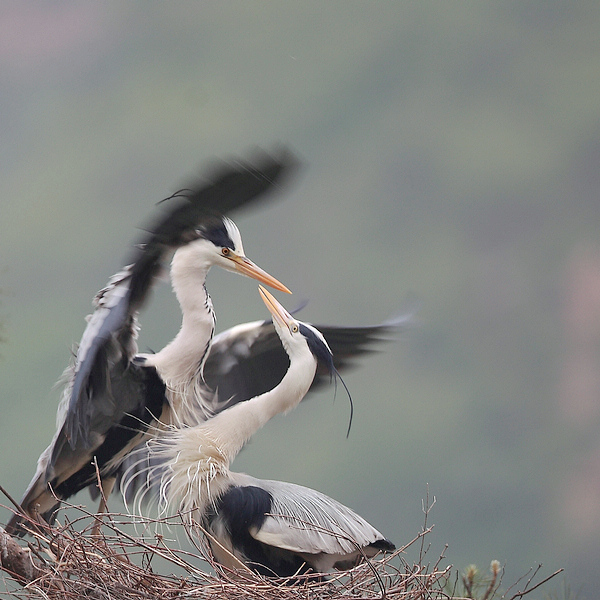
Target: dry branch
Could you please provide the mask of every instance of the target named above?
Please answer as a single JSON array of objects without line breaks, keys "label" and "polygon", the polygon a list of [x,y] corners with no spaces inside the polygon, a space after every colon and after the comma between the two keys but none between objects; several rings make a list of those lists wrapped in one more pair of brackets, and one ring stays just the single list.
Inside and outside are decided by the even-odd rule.
[{"label": "dry branch", "polygon": [[[250,571],[230,571],[215,563],[206,543],[199,542],[180,518],[168,520],[136,519],[134,526],[154,533],[145,537],[128,533],[126,529],[132,524],[132,516],[118,513],[103,514],[103,525],[98,535],[91,534],[98,517],[76,506],[76,518],[64,524],[32,531],[33,540],[24,548],[0,528],[1,568],[23,587],[0,595],[11,598],[43,598],[47,600],[78,600],[83,597],[98,600],[170,600],[190,598],[209,600],[259,599],[264,600],[298,600],[306,598],[313,600],[374,600],[378,599],[395,600],[445,600],[456,596],[447,590],[452,566],[442,567],[445,549],[433,563],[427,563],[428,546],[422,543],[432,529],[428,525],[407,544],[392,554],[366,561],[349,571],[332,574],[325,580],[317,574],[294,577],[294,585],[290,585],[290,580],[265,578]],[[161,527],[167,527],[171,538],[177,531],[195,543],[192,551],[182,550],[179,543],[157,533]],[[412,564],[406,559],[409,548],[417,557],[417,562]],[[160,569],[170,574],[160,573],[152,566],[159,558],[162,562]],[[529,592],[518,591],[514,597],[519,598]],[[530,577],[525,589],[533,590]]]},{"label": "dry branch", "polygon": [[43,572],[37,564],[29,550],[24,548],[0,527],[0,565],[2,569],[11,575],[15,580],[24,585],[42,576]]}]

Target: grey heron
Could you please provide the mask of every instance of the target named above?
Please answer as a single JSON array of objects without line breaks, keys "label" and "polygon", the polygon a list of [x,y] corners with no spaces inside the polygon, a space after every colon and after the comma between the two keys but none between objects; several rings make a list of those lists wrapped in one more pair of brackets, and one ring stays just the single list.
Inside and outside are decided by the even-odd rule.
[{"label": "grey heron", "polygon": [[[97,482],[96,468],[100,473],[103,499],[110,495],[121,461],[155,423],[187,422],[202,411],[202,370],[214,331],[215,318],[211,300],[205,285],[206,274],[212,265],[251,277],[282,291],[290,291],[245,256],[239,230],[225,214],[254,202],[281,183],[295,167],[296,160],[283,148],[277,155],[260,154],[253,162],[222,162],[208,174],[208,179],[171,197],[172,205],[135,248],[128,266],[111,278],[107,286],[94,299],[95,310],[90,317],[73,361],[64,374],[66,383],[57,414],[57,430],[50,444],[39,458],[36,472],[22,499],[21,506],[29,517],[51,521],[61,501]],[[173,340],[157,354],[137,354],[138,317],[166,257],[174,251],[171,268],[172,284],[183,312],[181,329]],[[23,534],[22,517],[16,514],[7,525],[7,532]]]},{"label": "grey heron", "polygon": [[297,320],[260,285],[260,294],[273,317],[274,326],[289,360],[287,372],[274,388],[260,395],[226,409],[200,425],[171,429],[148,441],[150,453],[158,458],[159,471],[152,475],[160,480],[160,507],[163,512],[174,506],[191,524],[198,523],[206,534],[216,559],[225,566],[234,568],[241,563],[266,576],[292,576],[312,570],[319,573],[351,567],[364,557],[395,550],[394,545],[359,515],[340,503],[315,490],[285,482],[262,480],[230,471],[230,463],[254,433],[276,415],[290,411],[300,402],[310,388],[320,362],[335,373],[331,351],[322,334],[312,326]]}]

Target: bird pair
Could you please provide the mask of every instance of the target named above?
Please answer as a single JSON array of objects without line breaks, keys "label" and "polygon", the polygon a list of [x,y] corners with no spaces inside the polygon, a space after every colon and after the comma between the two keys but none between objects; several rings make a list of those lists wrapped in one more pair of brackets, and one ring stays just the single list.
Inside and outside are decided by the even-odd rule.
[{"label": "bird pair", "polygon": [[[208,181],[170,197],[171,206],[136,248],[128,265],[95,297],[95,306],[72,363],[64,373],[66,383],[58,411],[56,435],[38,460],[37,471],[21,502],[24,514],[14,516],[6,528],[11,533],[24,534],[28,519],[53,522],[61,501],[88,487],[93,491],[99,471],[101,482],[101,512],[117,478],[128,497],[158,494],[159,505],[181,511],[206,531],[216,559],[228,567],[244,564],[265,575],[290,576],[310,569],[320,572],[351,566],[361,556],[394,549],[392,544],[354,512],[321,493],[289,483],[261,480],[229,471],[230,463],[252,434],[276,414],[294,408],[311,388],[364,352],[391,326],[356,328],[315,327],[295,320],[262,285],[259,290],[273,320],[240,325],[214,337],[215,313],[204,282],[211,265],[248,276],[285,293],[288,288],[246,258],[238,228],[226,215],[243,206],[251,205],[281,184],[297,166],[291,154],[283,149],[275,156],[262,154],[253,162],[222,163]],[[140,354],[137,347],[138,317],[164,261],[172,251],[171,280],[182,311],[182,326],[175,339],[156,354]]]}]

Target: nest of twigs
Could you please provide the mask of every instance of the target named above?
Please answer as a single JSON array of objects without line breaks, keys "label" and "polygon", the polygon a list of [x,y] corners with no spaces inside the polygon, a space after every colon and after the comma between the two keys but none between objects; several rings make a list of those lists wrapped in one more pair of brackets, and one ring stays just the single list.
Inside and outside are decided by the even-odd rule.
[{"label": "nest of twigs", "polygon": [[[102,515],[102,526],[96,535],[91,532],[98,517],[76,507],[76,518],[54,527],[32,527],[26,547],[19,544],[4,533],[5,540],[0,545],[13,555],[13,562],[3,560],[3,567],[22,587],[9,591],[13,598],[45,597],[64,600],[85,597],[100,599],[123,600],[191,598],[219,599],[260,598],[267,600],[290,600],[298,598],[386,598],[408,600],[427,597],[448,597],[442,593],[451,567],[441,567],[442,554],[433,565],[409,564],[405,558],[408,548],[420,544],[422,554],[426,553],[422,542],[428,530],[420,533],[409,543],[392,554],[368,560],[349,571],[330,574],[325,578],[316,574],[300,575],[291,580],[266,578],[248,570],[227,571],[215,562],[207,544],[197,540],[182,519],[156,521],[131,517],[120,513]],[[133,524],[136,530],[168,531],[170,535],[155,533],[151,536],[131,533]],[[178,539],[182,534],[194,544],[191,549],[182,550]],[[18,565],[24,562],[30,570]]]},{"label": "nest of twigs", "polygon": [[[12,582],[0,596],[12,598],[78,599],[83,597],[104,600],[182,599],[186,598],[219,599],[260,598],[264,600],[294,600],[301,598],[336,600],[350,598],[354,600],[386,598],[390,600],[444,599],[462,597],[457,588],[461,578],[449,566],[443,566],[444,552],[433,562],[428,562],[426,537],[431,530],[427,525],[427,512],[423,529],[411,541],[390,554],[366,560],[351,570],[327,575],[300,575],[291,579],[266,578],[249,570],[227,571],[214,561],[208,545],[197,538],[181,518],[162,520],[143,519],[120,513],[106,514],[99,518],[80,507],[71,507],[74,518],[63,517],[64,523],[51,526],[30,526],[30,536],[20,543],[0,529],[0,565]],[[523,589],[503,598],[520,598],[551,578],[556,573],[533,586],[531,576]],[[500,584],[501,572],[481,596],[489,599],[495,596]],[[185,551],[179,541],[182,535],[193,544]],[[98,532],[91,531],[100,518],[103,524]],[[409,554],[416,554],[416,561],[411,563],[406,559]],[[153,533],[139,534],[140,530]]]}]

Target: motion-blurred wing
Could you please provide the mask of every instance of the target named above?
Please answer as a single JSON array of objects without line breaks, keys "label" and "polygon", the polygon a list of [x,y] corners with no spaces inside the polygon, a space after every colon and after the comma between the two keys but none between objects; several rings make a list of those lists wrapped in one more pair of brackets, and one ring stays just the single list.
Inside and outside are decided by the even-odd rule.
[{"label": "motion-blurred wing", "polygon": [[[244,401],[268,391],[278,385],[288,369],[289,359],[270,320],[236,326],[215,336],[204,369],[204,378],[207,385],[214,395],[212,410],[218,412],[234,404]],[[412,314],[379,325],[364,327],[343,327],[324,325],[315,325],[325,338],[331,349],[335,366],[339,372],[355,365],[356,358],[374,351],[376,347],[402,331],[411,322]],[[329,381],[329,374],[323,366],[319,364],[311,389],[313,391]]]},{"label": "motion-blurred wing", "polygon": [[262,152],[253,162],[222,162],[214,166],[206,178],[191,189],[181,191],[168,200],[170,208],[148,229],[148,233],[135,248],[130,265],[114,277],[96,298],[96,310],[91,316],[79,346],[70,382],[65,393],[63,411],[59,418],[64,420],[64,432],[72,449],[80,442],[85,447],[91,446],[90,426],[98,413],[111,412],[113,407],[103,405],[111,397],[109,387],[111,369],[118,363],[128,363],[137,351],[136,341],[137,333],[136,315],[144,303],[167,254],[198,237],[197,228],[206,220],[217,215],[222,215],[254,202],[282,183],[283,178],[295,167],[296,161],[288,151],[282,149],[275,157]]}]

